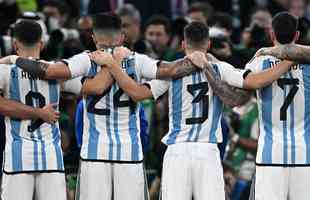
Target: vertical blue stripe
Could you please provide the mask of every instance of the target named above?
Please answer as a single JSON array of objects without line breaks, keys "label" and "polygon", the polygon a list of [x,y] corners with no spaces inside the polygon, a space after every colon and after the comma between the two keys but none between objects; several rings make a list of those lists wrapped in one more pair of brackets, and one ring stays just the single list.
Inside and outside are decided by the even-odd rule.
[{"label": "vertical blue stripe", "polygon": [[[61,139],[60,134],[61,136],[59,129],[56,124],[52,124],[51,127],[53,138],[53,144],[55,149],[57,162],[57,166],[58,170],[63,170],[64,166],[63,162],[63,158],[61,150],[60,137]],[[58,82],[55,80],[51,80],[48,82],[49,86],[49,94],[50,102],[51,104],[55,104],[57,105],[56,110],[60,109],[59,108],[58,106],[59,102],[59,92],[60,94]]]},{"label": "vertical blue stripe", "polygon": [[[37,132],[38,138],[39,142],[40,140],[41,145],[41,149],[42,165],[42,170],[46,170],[47,169],[46,162],[46,158],[45,143],[43,139],[42,140],[42,135],[41,128],[39,127],[36,132]],[[38,87],[38,82],[37,80],[33,80],[34,84],[34,86],[35,92],[39,92]],[[39,105],[39,101],[37,98],[36,103],[36,107],[37,107],[41,106]],[[37,158],[37,162],[39,161]]]},{"label": "vertical blue stripe", "polygon": [[[294,128],[295,123],[295,119],[294,116],[295,118],[294,105],[294,101],[292,101],[290,107],[290,128],[291,144],[291,164],[295,164],[296,162],[296,152],[295,135],[295,126]],[[289,72],[289,75],[291,79],[293,79],[292,72]]]},{"label": "vertical blue stripe", "polygon": [[[213,103],[212,105],[213,109],[212,118],[212,122],[210,131],[209,136],[209,142],[212,143],[217,143],[217,140],[216,133],[218,130],[219,125],[222,112],[223,106],[223,105],[219,97],[214,94],[213,95],[212,99]],[[220,76],[220,74],[219,69],[217,65],[213,65],[213,67],[217,75]]]},{"label": "vertical blue stripe", "polygon": [[173,125],[172,130],[167,140],[167,144],[174,144],[176,140],[178,134],[180,133],[181,129],[182,109],[182,95],[183,79],[172,80],[172,103],[171,101],[172,107],[172,115]]},{"label": "vertical blue stripe", "polygon": [[[200,133],[202,126],[202,124],[198,124],[196,134],[194,141],[197,142],[199,138]],[[201,101],[198,106],[199,109],[198,114],[199,112],[202,117],[203,111],[203,107],[204,107],[203,103],[205,102]],[[198,83],[201,83],[202,82],[201,73],[202,72],[197,72],[198,79]],[[208,120],[207,118],[206,120]]]},{"label": "vertical blue stripe", "polygon": [[58,127],[54,124],[55,125],[52,125],[53,144],[54,144],[55,148],[57,163],[57,169],[60,170],[64,170],[64,165],[62,153],[60,137],[60,131]]},{"label": "vertical blue stripe", "polygon": [[[15,120],[11,118],[10,120],[11,128],[11,134],[13,139],[12,144],[12,165],[13,171],[22,171],[23,169],[22,156],[22,140],[20,136],[21,122],[20,120]],[[11,72],[10,83],[10,87],[9,91],[10,95],[10,99],[20,102],[21,102],[20,93],[19,82],[18,75],[19,77],[17,65],[13,66],[12,67]]]},{"label": "vertical blue stripe", "polygon": [[[89,121],[89,127],[88,150],[88,154],[87,158],[90,159],[97,159],[98,149],[98,144],[99,134],[100,134],[96,127],[95,115],[92,113],[87,112],[87,117]],[[93,62],[92,61],[90,70],[88,74],[90,76],[95,76],[97,72],[97,65]],[[86,109],[94,97],[90,96],[86,98]]]},{"label": "vertical blue stripe", "polygon": [[[121,153],[122,149],[121,148],[120,133],[118,125],[119,121],[118,114],[118,109],[116,105],[113,105],[113,117],[114,133],[116,141],[116,160],[121,160]],[[118,88],[115,83],[114,85],[113,83],[112,90],[114,95],[117,92]]]},{"label": "vertical blue stripe", "polygon": [[[140,104],[137,104],[137,105],[134,112],[131,112],[130,107],[129,110],[129,132],[131,140],[131,156],[132,160],[136,161],[141,160],[139,157],[140,149],[139,149],[141,144],[139,141],[140,133],[138,130],[138,121],[139,121],[139,127],[141,122],[140,121],[137,117],[138,114],[139,116]],[[137,76],[135,70],[135,64],[134,59],[129,59],[125,62],[126,64],[126,73],[131,76],[133,77],[133,79],[137,81]]]},{"label": "vertical blue stripe", "polygon": [[[188,135],[187,142],[190,142],[195,129],[196,124],[192,124],[191,127],[191,128]],[[196,103],[192,104],[194,103],[191,104],[192,108],[192,116],[190,117],[195,117],[196,115]],[[196,73],[192,73],[192,84],[196,84]],[[195,93],[193,97],[194,99],[195,97]]]},{"label": "vertical blue stripe", "polygon": [[[111,130],[110,125],[110,121],[111,121],[110,119],[111,115],[107,116],[106,117],[106,126],[107,132],[109,143],[108,152],[108,156],[109,160],[112,160],[113,158],[113,142]],[[105,101],[106,101],[107,107],[109,109],[113,108],[111,106],[111,102],[110,104],[111,100],[110,97],[111,97],[110,93],[107,93]]]},{"label": "vertical blue stripe", "polygon": [[[266,87],[262,89],[261,89],[260,93],[262,101],[262,109],[261,107],[262,113],[262,118],[265,134],[264,139],[264,143],[262,153],[262,162],[265,163],[272,163],[272,142],[273,144],[272,137],[272,85],[270,85]],[[270,59],[267,59],[263,61],[263,70],[267,69],[271,67],[271,64]]]},{"label": "vertical blue stripe", "polygon": [[304,137],[306,148],[306,159],[305,164],[310,164],[310,114],[309,116],[310,110],[310,66],[306,65],[308,66],[303,66],[303,74],[304,92],[304,98],[305,96],[304,103],[305,101],[304,110],[305,108],[304,115]]},{"label": "vertical blue stripe", "polygon": [[138,137],[139,131],[138,133],[137,122],[138,122],[137,115],[139,112],[140,106],[139,104],[136,108],[135,112],[129,112],[129,130],[131,141],[131,157],[133,161],[138,161],[139,159],[139,146],[140,146]]},{"label": "vertical blue stripe", "polygon": [[[33,149],[33,156],[34,170],[38,170],[38,146],[37,139],[35,133],[37,133],[37,131],[35,131],[31,133],[30,136],[33,141],[34,146]],[[35,88],[34,83],[35,81],[31,79],[29,79],[30,85],[30,87],[31,91],[35,92],[36,91]],[[39,106],[38,105],[37,101],[34,99],[32,99],[32,105],[35,107]]]}]

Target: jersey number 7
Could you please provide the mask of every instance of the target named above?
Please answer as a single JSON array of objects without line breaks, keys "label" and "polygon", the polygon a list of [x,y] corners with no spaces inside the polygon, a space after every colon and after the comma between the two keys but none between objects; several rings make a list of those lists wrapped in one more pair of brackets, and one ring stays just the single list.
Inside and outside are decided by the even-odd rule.
[{"label": "jersey number 7", "polygon": [[283,90],[285,89],[284,86],[286,85],[290,85],[292,86],[286,98],[285,99],[283,104],[280,109],[280,120],[282,121],[286,121],[287,119],[287,110],[289,106],[292,102],[295,96],[296,95],[299,88],[297,85],[299,85],[299,79],[293,79],[285,78],[281,78],[280,80],[279,78],[277,82],[279,87]]}]

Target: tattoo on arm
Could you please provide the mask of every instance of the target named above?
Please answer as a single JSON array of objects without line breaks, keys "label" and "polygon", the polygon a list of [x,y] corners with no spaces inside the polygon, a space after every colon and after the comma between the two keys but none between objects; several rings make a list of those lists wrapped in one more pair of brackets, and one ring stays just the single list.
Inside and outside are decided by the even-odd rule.
[{"label": "tattoo on arm", "polygon": [[34,77],[39,77],[37,78],[43,79],[45,78],[47,69],[49,65],[50,64],[46,63],[29,59],[25,58],[23,58],[19,57],[16,61],[16,65],[25,71],[29,73]]},{"label": "tattoo on arm", "polygon": [[185,58],[183,59],[177,60],[173,62],[161,62],[158,67],[156,77],[158,79],[169,79],[167,78],[177,79],[185,76],[190,74],[195,71],[199,69],[195,67],[195,66],[189,59]]},{"label": "tattoo on arm", "polygon": [[210,63],[207,63],[205,67],[204,66],[204,71],[209,83],[212,88],[213,92],[221,99],[224,104],[230,107],[238,106],[242,105],[246,103],[250,100],[251,96],[251,91],[246,90],[231,86],[227,83],[223,81],[218,78]]},{"label": "tattoo on arm", "polygon": [[290,44],[288,45],[282,45],[284,46],[275,47],[270,50],[270,54],[278,58],[283,59],[294,61],[302,63],[310,63],[310,47],[301,45]]}]

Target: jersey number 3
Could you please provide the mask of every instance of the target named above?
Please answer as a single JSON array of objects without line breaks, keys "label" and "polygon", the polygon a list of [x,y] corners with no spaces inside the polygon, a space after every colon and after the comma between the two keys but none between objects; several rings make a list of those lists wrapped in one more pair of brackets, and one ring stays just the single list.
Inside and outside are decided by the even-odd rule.
[{"label": "jersey number 3", "polygon": [[287,119],[287,110],[289,106],[292,102],[299,88],[297,85],[299,85],[299,79],[293,79],[285,78],[281,78],[280,80],[279,78],[277,82],[279,87],[283,90],[284,90],[285,85],[290,85],[292,86],[286,98],[285,99],[283,104],[280,109],[280,120],[282,121],[286,121]]},{"label": "jersey number 3", "polygon": [[206,82],[201,82],[201,83],[189,85],[187,87],[187,91],[195,98],[192,100],[192,104],[200,103],[202,107],[202,116],[200,117],[187,118],[186,120],[186,124],[190,125],[191,124],[200,124],[204,122],[208,117],[209,96],[207,95],[208,89],[208,83]]}]

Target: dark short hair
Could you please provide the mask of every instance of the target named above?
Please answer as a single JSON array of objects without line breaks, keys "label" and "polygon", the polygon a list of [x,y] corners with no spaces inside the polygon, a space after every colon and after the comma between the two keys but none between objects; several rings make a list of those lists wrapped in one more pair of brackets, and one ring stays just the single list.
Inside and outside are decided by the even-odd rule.
[{"label": "dark short hair", "polygon": [[212,6],[207,2],[195,2],[191,4],[190,5],[187,11],[188,14],[195,12],[202,12],[204,16],[208,18],[208,19],[213,16],[214,10]]},{"label": "dark short hair", "polygon": [[99,13],[92,16],[93,22],[93,31],[107,31],[120,32],[121,30],[121,21],[120,17],[114,14],[110,13]]},{"label": "dark short hair", "polygon": [[169,34],[171,33],[171,25],[169,19],[167,17],[160,15],[155,15],[153,16],[149,19],[145,25],[145,30],[147,30],[147,28],[151,25],[163,25],[166,33]]},{"label": "dark short hair", "polygon": [[12,32],[13,33],[13,37],[22,43],[23,45],[28,46],[32,46],[39,42],[42,38],[42,29],[40,25],[36,22],[33,20],[21,20],[21,21],[14,25]]},{"label": "dark short hair", "polygon": [[209,30],[208,26],[203,23],[199,22],[193,22],[189,24],[184,28],[184,37],[188,44],[193,47],[195,48],[199,48],[206,43],[209,39]]},{"label": "dark short hair", "polygon": [[293,40],[298,27],[298,19],[289,13],[287,12],[281,12],[279,13],[273,17],[272,23],[272,27],[276,38],[279,43],[284,44],[291,43]]},{"label": "dark short hair", "polygon": [[233,27],[233,25],[232,16],[226,13],[221,12],[217,12],[217,14],[216,12],[213,19],[216,26],[219,27],[224,28],[230,31],[232,31]]}]

